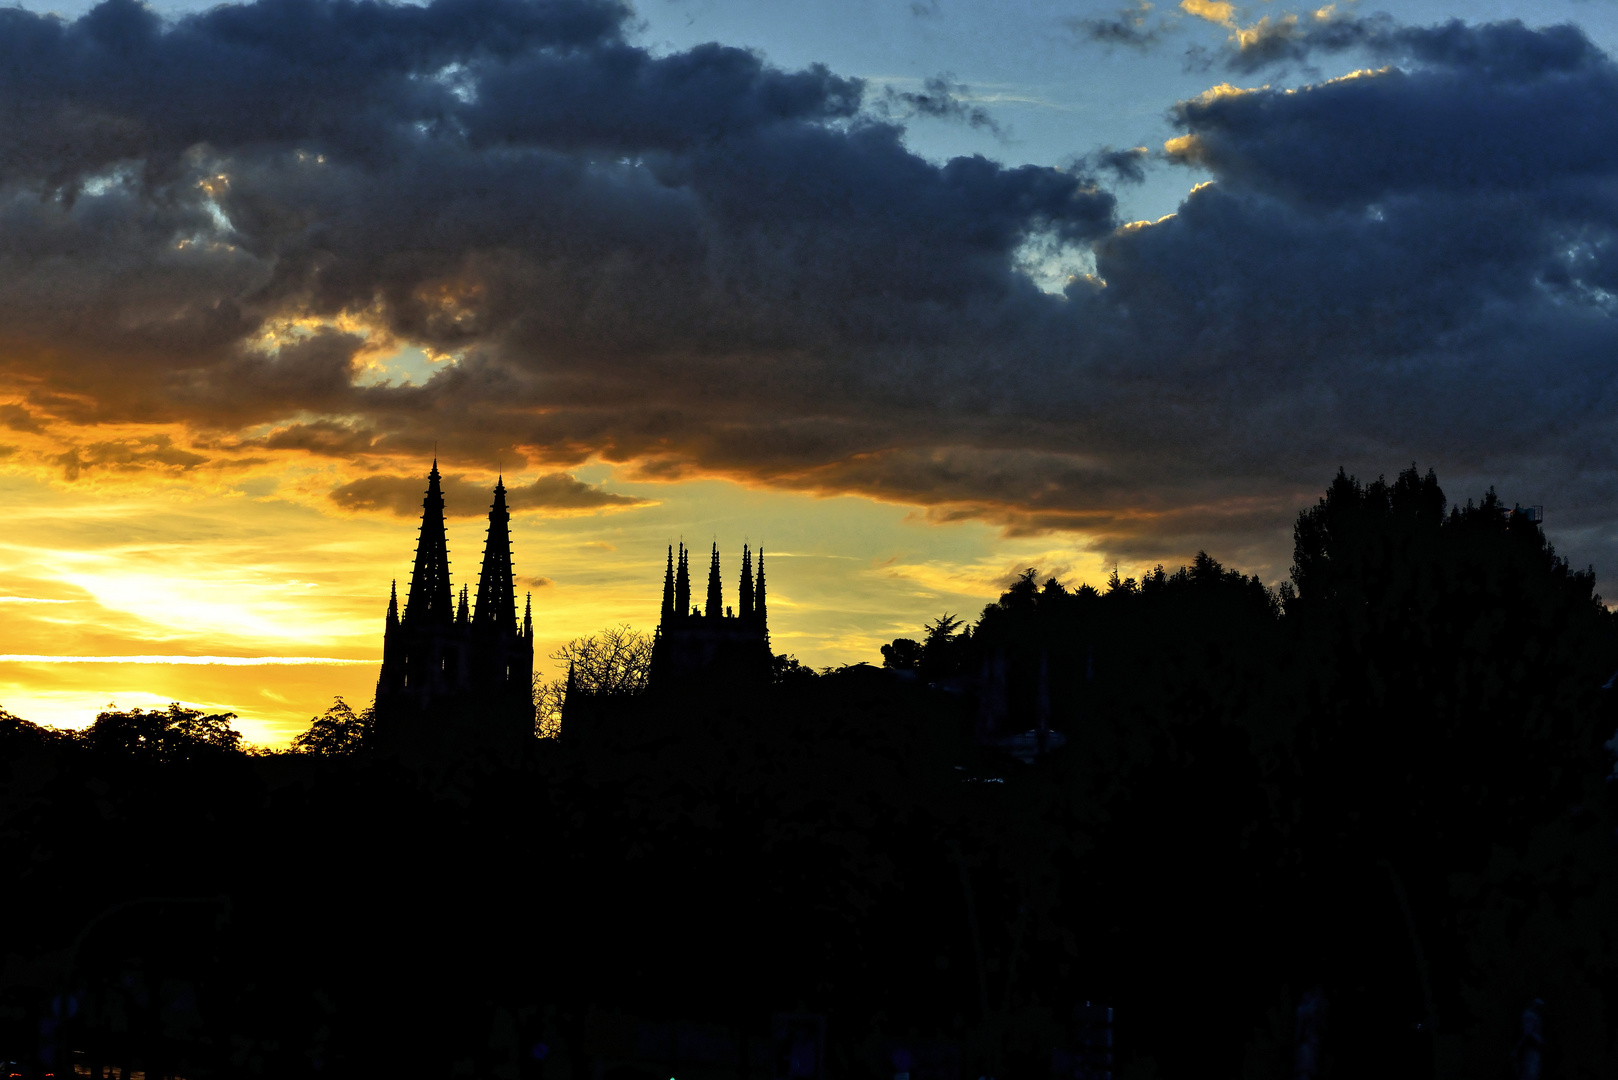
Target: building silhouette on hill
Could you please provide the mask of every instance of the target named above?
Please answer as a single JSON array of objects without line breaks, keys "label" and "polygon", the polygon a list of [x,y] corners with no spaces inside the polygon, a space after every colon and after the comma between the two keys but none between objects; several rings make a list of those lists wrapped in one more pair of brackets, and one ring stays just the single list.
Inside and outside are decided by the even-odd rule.
[{"label": "building silhouette on hill", "polygon": [[744,546],[737,608],[724,606],[717,543],[712,548],[704,607],[693,606],[691,594],[690,548],[669,549],[659,624],[655,635],[648,690],[662,694],[696,682],[721,687],[741,688],[768,684],[772,669],[763,550],[758,551],[756,574],[751,550]]},{"label": "building silhouette on hill", "polygon": [[435,459],[429,474],[416,555],[404,611],[400,613],[395,582],[386,615],[383,657],[375,701],[376,736],[382,743],[417,743],[451,731],[501,739],[534,735],[532,598],[528,598],[520,626],[516,617],[508,509],[502,478],[495,486],[475,607],[469,606],[467,589],[463,585],[457,602],[452,588],[440,476]]}]

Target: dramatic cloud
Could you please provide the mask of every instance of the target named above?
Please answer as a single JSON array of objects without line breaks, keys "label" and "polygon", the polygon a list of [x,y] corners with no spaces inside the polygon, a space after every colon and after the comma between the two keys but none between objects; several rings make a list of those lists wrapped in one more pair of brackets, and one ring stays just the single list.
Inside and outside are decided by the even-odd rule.
[{"label": "dramatic cloud", "polygon": [[1355,49],[1385,61],[1406,62],[1460,69],[1512,81],[1609,62],[1575,26],[1555,26],[1529,31],[1518,20],[1474,27],[1455,19],[1435,27],[1403,27],[1384,14],[1362,18],[1345,15],[1328,6],[1304,18],[1291,14],[1264,17],[1252,26],[1235,30],[1226,66],[1234,71],[1251,72],[1279,62],[1305,62],[1314,54],[1332,55]]},{"label": "dramatic cloud", "polygon": [[[608,492],[563,473],[543,476],[528,484],[518,484],[507,487],[507,504],[511,510],[590,511],[627,508],[649,504],[647,500]],[[399,476],[371,476],[347,483],[331,492],[330,499],[339,506],[347,510],[384,511],[405,518],[419,517],[422,513],[425,488],[421,477]],[[443,475],[442,480],[446,515],[452,517],[474,517],[487,515],[493,500],[492,484],[470,481],[459,475]]]},{"label": "dramatic cloud", "polygon": [[[627,41],[623,6],[588,1],[438,0],[422,8],[336,0],[261,0],[165,22],[129,0],[108,0],[78,21],[0,10],[0,371],[11,391],[0,421],[23,447],[7,460],[69,476],[142,469],[174,472],[271,457],[314,458],[364,475],[333,494],[339,507],[417,513],[421,486],[409,464],[438,446],[448,464],[482,475],[501,463],[550,474],[522,505],[576,509],[629,504],[568,478],[565,470],[598,458],[646,480],[711,475],[818,493],[854,492],[920,507],[937,520],[982,517],[1016,531],[1080,529],[1110,553],[1285,545],[1286,519],[1342,463],[1365,471],[1433,463],[1446,478],[1497,479],[1506,497],[1543,503],[1600,558],[1612,520],[1618,216],[1618,68],[1575,29],[1281,17],[1237,33],[1227,62],[1239,70],[1359,48],[1382,68],[1292,91],[1222,88],[1176,106],[1168,158],[1206,171],[1178,214],[1154,223],[1119,223],[1113,198],[1090,173],[962,158],[934,164],[907,151],[896,114],[975,120],[954,82],[892,99],[818,66],[792,73],[720,44],[659,57]],[[1059,296],[1042,292],[1026,270],[1029,250],[1054,251],[1085,267]],[[1148,154],[1131,149],[1092,163],[1122,180],[1137,180]],[[411,347],[437,360],[430,378],[395,375],[389,357]],[[1190,15],[1229,23],[1228,4],[1185,4]],[[451,501],[481,514],[488,493],[457,490]]]}]

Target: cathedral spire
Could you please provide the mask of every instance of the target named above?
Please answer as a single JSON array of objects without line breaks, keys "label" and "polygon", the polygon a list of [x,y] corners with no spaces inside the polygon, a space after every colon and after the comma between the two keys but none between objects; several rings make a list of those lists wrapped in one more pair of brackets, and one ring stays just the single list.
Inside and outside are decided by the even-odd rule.
[{"label": "cathedral spire", "polygon": [[390,590],[390,599],[386,619],[388,626],[398,625],[398,608],[396,579],[391,583]]},{"label": "cathedral spire", "polygon": [[464,584],[460,592],[455,623],[460,626],[466,626],[469,622],[468,595],[467,587]]},{"label": "cathedral spire", "polygon": [[499,628],[508,633],[514,632],[517,627],[508,512],[503,477],[497,480],[488,521],[488,531],[474,617],[477,626]]},{"label": "cathedral spire", "polygon": [[758,626],[767,631],[767,615],[766,590],[764,564],[764,554],[762,546],[758,554],[756,578],[754,593],[754,617]]},{"label": "cathedral spire", "polygon": [[444,516],[444,503],[436,457],[429,475],[429,485],[424,499],[422,521],[404,618],[405,623],[418,625],[451,624],[454,617]]},{"label": "cathedral spire", "polygon": [[674,551],[671,544],[668,550],[668,558],[662,600],[659,625],[666,626],[671,623],[674,609],[675,598],[674,583]]},{"label": "cathedral spire", "polygon": [[739,597],[737,612],[739,618],[750,621],[753,615],[754,599],[754,593],[751,555],[748,546],[744,544]]},{"label": "cathedral spire", "polygon": [[525,595],[525,609],[522,630],[523,636],[530,641],[532,640],[533,632],[531,613],[531,591]]},{"label": "cathedral spire", "polygon": [[688,559],[689,554],[682,541],[679,547],[675,586],[675,610],[678,616],[682,618],[688,615],[691,609],[690,586]]},{"label": "cathedral spire", "polygon": [[713,546],[708,584],[705,613],[708,618],[718,618],[723,617],[722,592],[719,557],[716,541]]}]

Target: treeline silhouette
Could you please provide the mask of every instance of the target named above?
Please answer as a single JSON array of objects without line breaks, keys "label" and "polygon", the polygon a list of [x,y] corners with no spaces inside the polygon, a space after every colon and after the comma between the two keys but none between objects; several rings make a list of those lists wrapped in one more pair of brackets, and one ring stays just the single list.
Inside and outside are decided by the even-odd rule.
[{"label": "treeline silhouette", "polygon": [[[5,781],[0,837],[9,933],[0,985],[0,1056],[141,1068],[150,1076],[454,1075],[572,1080],[779,1076],[1084,1077],[1105,1067],[1078,1026],[1113,1008],[1116,1077],[1577,1077],[1610,1075],[1618,1062],[1618,854],[1611,777],[1618,628],[1583,573],[1557,556],[1535,524],[1493,496],[1450,508],[1433,474],[1363,484],[1342,473],[1296,523],[1292,581],[1271,589],[1201,553],[1189,567],[1074,589],[1029,570],[969,625],[953,614],[883,648],[883,663],[818,672],[782,656],[772,689],[669,700],[630,677],[531,747],[411,761],[369,747],[367,713],[338,702],[285,754],[244,753],[225,717],[187,711],[104,713],[81,735],[0,719]],[[1019,729],[1046,715],[1066,743],[1025,766],[981,742],[986,714]],[[824,1056],[810,1062],[770,1041],[780,1013],[824,1017]]]}]

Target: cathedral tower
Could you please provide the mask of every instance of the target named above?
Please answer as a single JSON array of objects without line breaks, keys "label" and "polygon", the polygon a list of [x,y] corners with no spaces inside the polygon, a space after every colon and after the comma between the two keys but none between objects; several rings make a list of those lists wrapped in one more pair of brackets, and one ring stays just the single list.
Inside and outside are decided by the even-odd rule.
[{"label": "cathedral tower", "polygon": [[532,615],[517,626],[508,519],[503,482],[497,482],[475,611],[464,586],[457,599],[451,584],[441,477],[435,460],[428,478],[416,555],[403,615],[399,616],[396,584],[391,593],[385,625],[382,665],[376,692],[376,731],[379,741],[396,745],[416,743],[435,731],[476,730],[532,736]]},{"label": "cathedral tower", "polygon": [[681,544],[666,557],[660,620],[654,640],[650,689],[661,694],[700,687],[704,693],[739,691],[769,684],[772,668],[765,604],[762,552],[758,556],[756,578],[752,551],[744,544],[737,610],[724,607],[720,561],[717,543],[712,546],[705,602],[701,611],[691,606],[689,551]]},{"label": "cathedral tower", "polygon": [[485,708],[504,722],[533,724],[532,679],[533,651],[531,620],[526,613],[523,627],[517,623],[506,490],[501,477],[494,490],[494,500],[489,513],[487,536],[472,625],[475,689]]}]

